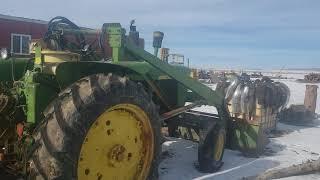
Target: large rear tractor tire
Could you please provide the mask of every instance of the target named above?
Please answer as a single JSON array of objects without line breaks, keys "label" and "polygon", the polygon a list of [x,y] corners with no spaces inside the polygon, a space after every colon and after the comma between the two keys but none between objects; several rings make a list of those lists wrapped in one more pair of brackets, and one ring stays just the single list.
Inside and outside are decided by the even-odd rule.
[{"label": "large rear tractor tire", "polygon": [[89,76],[79,80],[63,91],[55,101],[51,103],[45,112],[45,118],[42,124],[36,129],[34,134],[36,149],[30,159],[30,179],[57,179],[66,180],[77,179],[81,180],[86,179],[96,179],[100,180],[105,179],[126,179],[130,180],[157,179],[158,175],[158,170],[159,158],[161,151],[160,136],[160,124],[157,109],[151,98],[145,91],[142,85],[134,83],[126,78],[110,74],[99,74]]}]

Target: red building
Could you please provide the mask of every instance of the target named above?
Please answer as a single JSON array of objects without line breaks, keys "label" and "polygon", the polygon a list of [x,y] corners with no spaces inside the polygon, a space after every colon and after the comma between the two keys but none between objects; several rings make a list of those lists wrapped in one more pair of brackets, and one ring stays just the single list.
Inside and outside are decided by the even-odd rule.
[{"label": "red building", "polygon": [[[39,39],[43,37],[47,30],[47,26],[48,22],[46,21],[25,18],[5,15],[0,14],[0,48],[7,48],[8,52],[9,52],[13,55],[18,56],[25,55],[29,55],[29,46],[31,39]],[[98,38],[100,35],[100,31],[97,29],[97,33],[89,34],[85,35],[86,41],[88,44],[94,43],[93,46],[99,54],[101,52],[98,46]],[[138,37],[138,46],[144,48],[144,39],[139,38],[139,33],[135,31],[135,26],[134,31],[130,32],[134,34],[136,39]],[[108,55],[112,54],[108,44],[105,44],[105,50]],[[86,28],[84,29],[90,29]],[[72,42],[72,37],[71,40]]]},{"label": "red building", "polygon": [[10,52],[16,55],[28,55],[29,53],[29,43],[31,39],[37,39],[42,38],[45,33],[47,30],[47,23],[46,21],[17,17],[5,15],[0,15],[0,48],[7,48],[9,52]]}]

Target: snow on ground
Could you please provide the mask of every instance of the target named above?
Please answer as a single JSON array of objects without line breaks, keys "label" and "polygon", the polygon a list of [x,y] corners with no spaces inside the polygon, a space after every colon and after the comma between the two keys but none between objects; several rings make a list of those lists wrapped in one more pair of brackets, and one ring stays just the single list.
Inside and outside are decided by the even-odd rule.
[{"label": "snow on ground", "polygon": [[[201,173],[196,169],[195,165],[197,161],[197,144],[186,140],[173,138],[163,144],[164,158],[161,163],[159,168],[160,176],[160,180],[195,179],[195,180],[212,179],[218,180],[221,179],[239,179],[261,173],[269,169],[285,167],[294,164],[298,164],[309,159],[318,159],[320,156],[320,143],[316,140],[320,138],[320,120],[316,121],[314,126],[310,127],[295,126],[278,123],[278,129],[287,132],[284,136],[270,139],[270,142],[266,149],[268,155],[261,156],[260,158],[246,158],[239,151],[226,150],[223,159],[224,165],[220,171],[212,174],[207,174]],[[291,91],[291,95],[289,104],[303,104],[304,101],[305,83],[297,83],[294,79],[280,80],[287,84]],[[285,180],[306,179],[320,179],[320,172],[319,174],[315,174],[285,178]],[[215,112],[215,108],[208,106],[203,106],[196,109],[207,112]],[[319,94],[317,104],[317,113],[320,113],[320,96]],[[209,86],[213,88],[215,86]]]}]

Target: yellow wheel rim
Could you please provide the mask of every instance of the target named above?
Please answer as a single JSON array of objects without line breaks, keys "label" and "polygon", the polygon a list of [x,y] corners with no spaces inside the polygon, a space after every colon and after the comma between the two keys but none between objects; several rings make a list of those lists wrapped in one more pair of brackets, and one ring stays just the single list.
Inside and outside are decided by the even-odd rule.
[{"label": "yellow wheel rim", "polygon": [[79,180],[90,179],[115,179],[119,180],[126,179],[130,180],[137,179],[146,179],[148,175],[150,167],[152,163],[154,150],[154,136],[151,124],[149,118],[143,110],[137,106],[132,104],[119,104],[107,110],[101,115],[97,119],[90,128],[82,145],[80,155],[78,161],[78,167],[77,171]]},{"label": "yellow wheel rim", "polygon": [[218,138],[217,136],[217,140],[215,144],[214,151],[214,160],[216,161],[220,161],[223,151],[224,147],[224,137],[223,133],[219,133]]}]

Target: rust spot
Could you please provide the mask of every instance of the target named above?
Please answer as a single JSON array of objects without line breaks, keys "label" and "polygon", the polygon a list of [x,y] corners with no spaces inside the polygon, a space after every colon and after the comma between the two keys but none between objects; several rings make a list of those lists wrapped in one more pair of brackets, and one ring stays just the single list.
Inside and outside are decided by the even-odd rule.
[{"label": "rust spot", "polygon": [[108,119],[106,122],[106,126],[109,126],[111,123]]},{"label": "rust spot", "polygon": [[18,135],[19,139],[21,139],[23,135],[24,129],[24,125],[22,123],[18,123],[16,126],[16,131]]},{"label": "rust spot", "polygon": [[85,142],[88,142],[88,138],[85,138]]},{"label": "rust spot", "polygon": [[137,126],[140,128],[142,128],[142,123],[139,121],[137,121]]},{"label": "rust spot", "polygon": [[111,130],[109,130],[111,129],[107,130],[107,134],[110,135],[111,135]]},{"label": "rust spot", "polygon": [[96,120],[95,125],[95,126],[99,126],[97,125],[99,124]]},{"label": "rust spot", "polygon": [[83,159],[81,156],[79,160],[82,161]]},{"label": "rust spot", "polygon": [[140,133],[140,141],[141,139],[143,143],[143,140],[148,139],[148,135],[146,133],[142,133],[141,135]]},{"label": "rust spot", "polygon": [[97,180],[101,180],[103,176],[101,175],[103,174],[97,173],[97,178],[98,176]]},{"label": "rust spot", "polygon": [[85,175],[87,175],[91,172],[90,171],[87,167],[87,169],[85,169]]},{"label": "rust spot", "polygon": [[129,162],[132,156],[132,153],[128,153],[128,160]]},{"label": "rust spot", "polygon": [[138,140],[137,141],[137,137],[136,136],[134,140],[135,142],[136,144]]},{"label": "rust spot", "polygon": [[138,168],[140,171],[143,167],[143,160],[141,159],[138,164]]},{"label": "rust spot", "polygon": [[[151,145],[148,143],[150,143],[148,139],[150,138],[150,136],[149,132],[146,131],[142,131],[139,137],[139,140],[143,143],[143,147],[147,147]],[[146,151],[146,149],[143,150]]]}]

